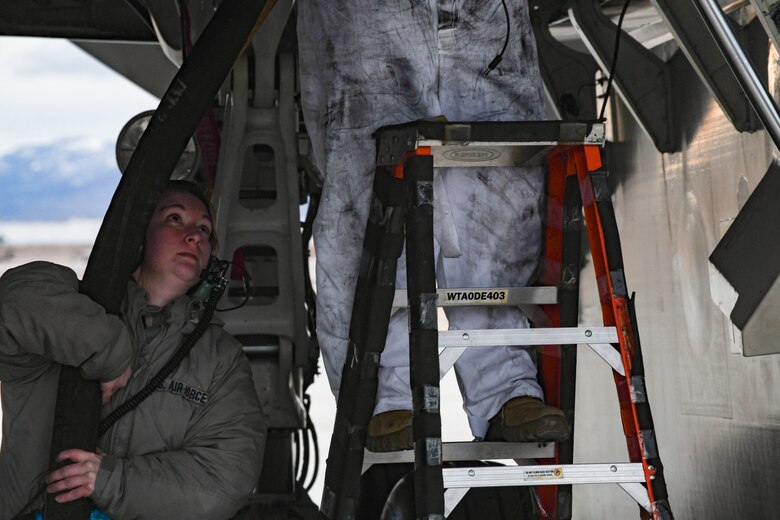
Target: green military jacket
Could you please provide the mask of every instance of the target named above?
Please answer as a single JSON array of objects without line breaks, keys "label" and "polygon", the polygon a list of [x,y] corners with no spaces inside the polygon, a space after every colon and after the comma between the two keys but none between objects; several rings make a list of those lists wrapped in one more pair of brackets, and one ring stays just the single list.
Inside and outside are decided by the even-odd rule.
[{"label": "green military jacket", "polygon": [[[10,270],[0,279],[0,394],[3,410],[2,446],[0,450],[0,520],[10,519],[33,498],[29,511],[40,507],[43,496],[36,498],[48,469],[53,417],[60,363],[79,367],[85,378],[106,381],[119,377],[130,364],[134,370],[129,384],[114,394],[102,412],[104,417],[145,386],[171,356],[194,325],[190,298],[183,296],[163,308],[147,304],[144,290],[130,280],[120,316],[107,315],[102,307],[78,292],[78,279],[72,270],[52,263],[36,262]],[[237,341],[213,323],[180,365],[151,396],[117,422],[98,442],[104,454],[92,498],[96,505],[116,520],[173,518],[213,520],[230,518],[244,503],[258,480],[267,430],[247,361]]]}]

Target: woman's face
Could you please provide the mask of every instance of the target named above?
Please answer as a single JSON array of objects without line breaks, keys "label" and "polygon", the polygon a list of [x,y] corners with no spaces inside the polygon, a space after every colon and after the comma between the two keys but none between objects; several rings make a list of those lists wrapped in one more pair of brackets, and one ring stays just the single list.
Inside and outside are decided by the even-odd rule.
[{"label": "woman's face", "polygon": [[162,284],[168,293],[183,294],[199,280],[200,273],[207,265],[212,250],[209,239],[213,224],[205,206],[197,197],[185,191],[169,190],[164,193],[160,199],[147,229],[146,242],[142,270],[145,285],[149,283]]}]

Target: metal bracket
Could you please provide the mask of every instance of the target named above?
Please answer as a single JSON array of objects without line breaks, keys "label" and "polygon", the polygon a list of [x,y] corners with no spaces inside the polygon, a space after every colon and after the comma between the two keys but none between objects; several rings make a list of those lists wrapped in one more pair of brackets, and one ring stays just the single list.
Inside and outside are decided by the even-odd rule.
[{"label": "metal bracket", "polygon": [[644,509],[649,512],[651,511],[651,507],[647,489],[641,483],[619,483],[618,485],[633,499]]},{"label": "metal bracket", "polygon": [[[632,38],[626,34],[622,34],[620,50],[613,82],[617,92],[644,130],[650,136],[658,150],[662,152],[675,152],[679,147],[675,130],[675,124],[671,101],[671,76],[668,66],[654,54]],[[573,25],[592,55],[605,73],[609,74],[612,61],[617,28],[601,11],[596,0],[582,0],[574,3],[568,10]]]},{"label": "metal bracket", "polygon": [[445,502],[444,516],[448,517],[457,506],[463,498],[468,493],[469,489],[467,488],[455,488],[451,489],[446,489],[444,495],[444,504]]},{"label": "metal bracket", "polygon": [[755,131],[762,128],[760,121],[741,88],[739,82],[721,53],[715,40],[700,15],[693,2],[676,0],[651,0],[653,5],[669,27],[675,39],[697,74],[713,95],[726,115],[738,131]]},{"label": "metal bracket", "polygon": [[622,376],[625,376],[625,372],[620,353],[609,343],[588,343],[588,346],[614,370]]},{"label": "metal bracket", "polygon": [[553,101],[552,105],[556,111],[556,116],[561,119],[595,120],[597,116],[595,78],[599,66],[588,54],[577,52],[559,42],[550,32],[549,25],[554,13],[561,11],[564,0],[532,0],[529,7],[531,21],[536,39],[541,73],[548,96]]},{"label": "metal bracket", "polygon": [[465,353],[467,347],[445,347],[440,350],[439,355],[439,377],[440,381],[454,365],[463,353]]},{"label": "metal bracket", "polygon": [[377,166],[392,166],[401,162],[406,152],[415,150],[418,139],[418,129],[414,126],[408,126],[399,128],[383,128],[378,130],[375,135],[377,143]]}]

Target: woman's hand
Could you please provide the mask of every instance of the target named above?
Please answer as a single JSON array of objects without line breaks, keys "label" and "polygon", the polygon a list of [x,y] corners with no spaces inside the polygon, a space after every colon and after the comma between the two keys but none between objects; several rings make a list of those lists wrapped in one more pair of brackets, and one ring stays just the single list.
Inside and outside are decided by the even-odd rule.
[{"label": "woman's hand", "polygon": [[98,471],[102,460],[103,455],[77,449],[71,449],[61,452],[57,457],[57,462],[69,460],[74,462],[52,472],[47,476],[46,481],[48,485],[46,489],[48,493],[60,493],[54,499],[60,503],[69,502],[81,498],[90,496],[94,490]]},{"label": "woman's hand", "polygon": [[102,396],[102,404],[105,405],[110,399],[113,394],[122,387],[126,386],[132,374],[132,368],[128,367],[120,376],[112,380],[100,383],[100,387]]}]

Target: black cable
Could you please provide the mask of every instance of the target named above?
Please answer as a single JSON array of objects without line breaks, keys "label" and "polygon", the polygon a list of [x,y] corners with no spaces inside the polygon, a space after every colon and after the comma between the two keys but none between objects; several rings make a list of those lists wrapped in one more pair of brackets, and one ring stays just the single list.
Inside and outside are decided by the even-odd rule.
[{"label": "black cable", "polygon": [[509,12],[505,0],[501,0],[502,5],[505,13],[506,21],[506,30],[505,41],[502,49],[490,63],[485,70],[481,76],[486,77],[490,72],[495,69],[502,60],[504,54],[508,45],[509,38],[510,34],[510,21]]},{"label": "black cable", "polygon": [[311,421],[308,413],[309,409],[309,396],[305,393],[302,399],[305,411],[305,415],[304,420],[307,425],[306,428],[296,430],[295,435],[296,443],[295,472],[297,488],[305,489],[305,481],[308,473],[309,461],[309,448],[308,425]]},{"label": "black cable", "polygon": [[311,479],[307,486],[305,484],[304,489],[308,492],[312,488],[316,480],[319,470],[319,449],[318,440],[315,428],[313,422],[309,421],[308,425],[308,429],[310,432],[312,440],[312,444],[314,448],[314,466]]},{"label": "black cable", "polygon": [[316,334],[316,294],[311,282],[311,275],[309,267],[309,245],[313,232],[313,224],[317,214],[321,195],[312,193],[309,198],[309,205],[307,210],[307,214],[302,226],[302,245],[304,253],[304,283],[305,301],[307,305],[307,321],[310,333]]},{"label": "black cable", "polygon": [[[297,433],[300,434],[301,444],[301,455],[297,481],[299,488],[305,489],[305,482],[309,469],[309,444],[308,427],[302,430],[297,430]],[[309,421],[308,416],[306,421]]]},{"label": "black cable", "polygon": [[[306,427],[301,430],[296,430],[295,435],[295,445],[294,472],[297,488],[305,490],[307,493],[312,488],[316,480],[319,470],[319,449],[317,435],[309,413],[311,403],[311,399],[308,394],[304,394],[303,399],[305,414]],[[313,469],[310,476],[309,467],[313,459]],[[314,455],[312,458],[310,447],[313,447]]]},{"label": "black cable", "polygon": [[245,296],[243,301],[239,304],[235,306],[227,308],[221,309],[216,309],[217,312],[227,312],[232,311],[238,309],[242,307],[248,303],[250,290],[249,289],[249,282],[250,278],[246,272],[242,276],[242,280]]},{"label": "black cable", "polygon": [[[317,476],[319,469],[319,451],[316,431],[313,423],[310,418],[309,412],[311,404],[311,397],[306,393],[303,398],[304,405],[306,412],[307,422],[307,426],[304,431],[304,436],[306,443],[306,447],[303,470],[301,476],[300,483],[304,490],[308,492],[312,488]],[[313,471],[308,483],[305,483],[305,479],[309,471],[309,461],[311,458],[309,452],[309,438],[314,449],[314,455],[313,459],[314,463]]]},{"label": "black cable", "polygon": [[622,32],[622,26],[624,18],[631,0],[626,0],[620,15],[618,23],[612,62],[609,73],[609,77],[606,90],[605,89],[604,99],[598,120],[603,120],[608,99],[611,92],[611,88],[617,63],[619,48]]},{"label": "black cable", "polygon": [[159,372],[153,376],[149,383],[137,393],[113,411],[100,422],[97,433],[99,438],[122,417],[137,406],[156,391],[166,377],[176,369],[201,337],[209,326],[218,301],[221,297],[227,282],[223,279],[211,293],[205,307],[203,314],[195,328],[183,341],[178,349]]}]

